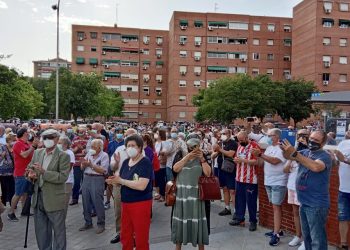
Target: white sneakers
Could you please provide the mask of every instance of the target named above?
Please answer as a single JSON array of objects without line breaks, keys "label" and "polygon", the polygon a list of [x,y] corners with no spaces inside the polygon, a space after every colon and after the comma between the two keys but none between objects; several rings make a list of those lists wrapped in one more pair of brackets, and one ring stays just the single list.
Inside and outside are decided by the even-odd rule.
[{"label": "white sneakers", "polygon": [[301,245],[298,249],[299,250],[305,250],[304,240]]},{"label": "white sneakers", "polygon": [[[292,247],[298,246],[299,245],[304,242],[303,241],[303,240],[297,236],[293,236],[295,237],[290,241],[288,245]],[[299,246],[298,250],[301,250],[306,248],[300,248]],[[303,247],[303,244],[302,245]]]}]

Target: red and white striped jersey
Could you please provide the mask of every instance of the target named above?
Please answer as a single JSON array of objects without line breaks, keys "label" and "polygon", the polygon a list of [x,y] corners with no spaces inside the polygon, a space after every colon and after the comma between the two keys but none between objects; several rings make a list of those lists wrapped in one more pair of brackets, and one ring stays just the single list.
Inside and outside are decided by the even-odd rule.
[{"label": "red and white striped jersey", "polygon": [[[244,183],[255,184],[257,184],[258,181],[257,176],[257,167],[256,165],[252,166],[248,164],[244,163],[239,163],[241,164],[237,164],[236,173],[236,181]],[[256,159],[256,157],[252,156],[251,149],[255,148],[259,148],[258,144],[256,142],[252,141],[245,147],[239,145],[236,155],[237,157],[245,159],[252,160]]]}]

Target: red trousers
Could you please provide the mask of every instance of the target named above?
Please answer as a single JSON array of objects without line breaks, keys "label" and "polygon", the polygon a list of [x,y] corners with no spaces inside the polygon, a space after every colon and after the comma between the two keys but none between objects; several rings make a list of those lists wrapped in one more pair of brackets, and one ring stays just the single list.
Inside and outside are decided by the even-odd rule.
[{"label": "red trousers", "polygon": [[135,235],[136,250],[149,250],[149,236],[151,217],[152,200],[145,201],[129,203],[122,203],[121,220],[121,242],[123,250],[134,250],[134,237]]}]

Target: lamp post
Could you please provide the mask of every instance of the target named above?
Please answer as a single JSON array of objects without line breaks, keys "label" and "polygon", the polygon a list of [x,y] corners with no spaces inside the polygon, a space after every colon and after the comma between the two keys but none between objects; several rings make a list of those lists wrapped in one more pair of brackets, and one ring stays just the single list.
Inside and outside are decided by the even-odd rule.
[{"label": "lamp post", "polygon": [[60,0],[58,0],[57,4],[53,5],[52,4],[52,9],[57,11],[57,40],[56,57],[56,110],[55,114],[56,122],[58,122],[59,114],[59,12]]}]

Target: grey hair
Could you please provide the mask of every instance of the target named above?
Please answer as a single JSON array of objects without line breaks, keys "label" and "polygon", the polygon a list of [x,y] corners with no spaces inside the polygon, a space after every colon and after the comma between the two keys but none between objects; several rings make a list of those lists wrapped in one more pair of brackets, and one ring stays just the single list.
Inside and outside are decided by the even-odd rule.
[{"label": "grey hair", "polygon": [[5,131],[5,127],[2,125],[0,125],[0,131],[3,130],[1,131]]},{"label": "grey hair", "polygon": [[277,137],[281,138],[282,133],[280,129],[276,128],[273,128],[269,130],[269,134],[273,134],[279,136]]},{"label": "grey hair", "polygon": [[71,140],[66,136],[61,136],[59,139],[61,142],[67,146],[67,148],[69,148],[71,144]]},{"label": "grey hair", "polygon": [[104,145],[103,140],[101,139],[94,139],[91,141],[91,145],[94,144],[98,144],[98,146],[99,146],[101,151],[103,151]]}]

